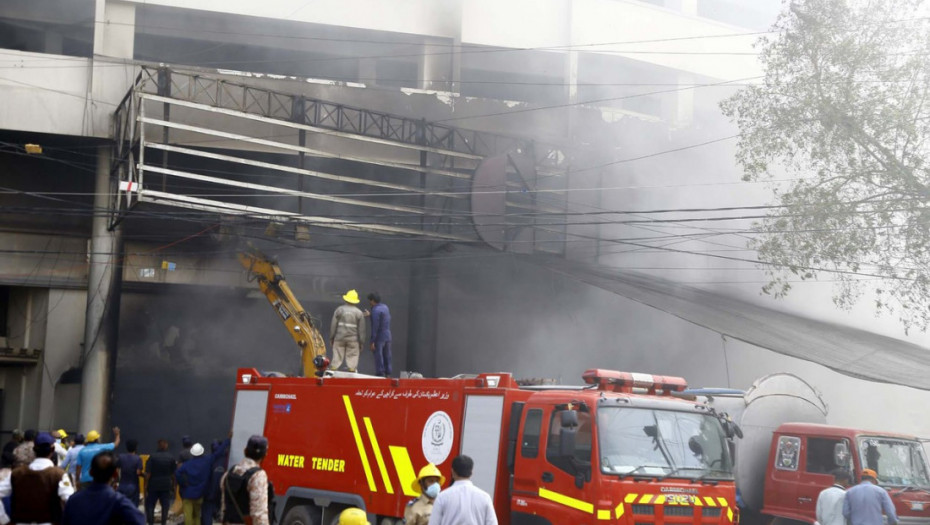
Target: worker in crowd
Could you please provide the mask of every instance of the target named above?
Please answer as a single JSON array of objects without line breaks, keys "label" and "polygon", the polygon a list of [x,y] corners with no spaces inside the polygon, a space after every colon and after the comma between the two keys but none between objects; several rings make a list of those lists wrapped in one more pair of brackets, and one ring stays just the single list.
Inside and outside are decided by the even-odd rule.
[{"label": "worker in crowd", "polygon": [[178,465],[182,464],[191,459],[192,457],[191,449],[194,443],[191,437],[187,435],[183,435],[181,439],[182,449],[178,457]]},{"label": "worker in crowd", "polygon": [[864,469],[861,473],[861,483],[848,489],[844,498],[843,515],[850,525],[883,525],[884,521],[882,515],[884,511],[888,525],[895,525],[899,522],[894,505],[887,491],[883,488],[877,485],[877,473],[871,469]]},{"label": "worker in crowd", "polygon": [[374,355],[376,375],[388,377],[392,374],[391,359],[391,345],[392,339],[390,327],[391,317],[388,306],[381,301],[380,295],[376,292],[368,293],[368,299],[371,306],[371,311],[365,313],[371,317],[371,331],[370,348]]},{"label": "worker in crowd", "polygon": [[226,439],[217,450],[205,455],[205,448],[199,443],[195,443],[190,450],[192,458],[180,466],[175,473],[183,504],[183,513],[186,524],[198,525],[202,520],[201,514],[204,496],[210,479],[210,473],[216,457],[224,455],[229,445],[229,439]]},{"label": "worker in crowd", "polygon": [[157,451],[151,455],[145,465],[145,484],[146,488],[145,507],[146,518],[149,525],[154,525],[154,514],[156,502],[161,505],[161,525],[166,525],[167,519],[175,491],[175,480],[174,476],[177,465],[176,459],[168,450],[168,441],[160,438],[157,443]]},{"label": "worker in crowd", "polygon": [[357,291],[352,289],[342,296],[344,303],[335,310],[331,323],[330,332],[330,341],[333,351],[333,358],[330,368],[337,371],[345,361],[348,371],[353,372],[357,370],[361,344],[361,339],[364,332],[364,313],[356,306],[360,301]]},{"label": "worker in crowd", "polygon": [[[54,448],[55,439],[48,433],[43,432],[34,437],[34,460],[27,465],[23,465],[14,469],[9,478],[0,481],[0,497],[12,496],[12,515],[8,516],[0,506],[0,523],[31,524],[60,523],[64,504],[74,492],[74,487],[67,473],[59,467],[55,466],[53,459],[56,455]],[[54,501],[61,504],[49,504]]]},{"label": "worker in crowd", "polygon": [[220,482],[225,472],[225,468],[228,458],[230,438],[224,443],[218,440],[214,440],[211,444],[211,454],[213,457],[213,462],[210,474],[203,498],[203,503],[201,511],[201,525],[213,525],[215,516],[218,512],[220,501]]},{"label": "worker in crowd", "polygon": [[820,492],[816,504],[816,520],[821,525],[846,525],[846,521],[843,515],[843,509],[846,490],[850,483],[850,476],[848,471],[839,469],[833,472],[834,484]]},{"label": "worker in crowd", "polygon": [[55,431],[51,434],[55,440],[55,444],[54,446],[57,457],[57,465],[61,465],[63,462],[67,453],[67,449],[65,440],[69,435],[62,429],[60,429]]},{"label": "worker in crowd", "polygon": [[37,433],[34,429],[28,429],[24,434],[24,440],[13,450],[14,464],[14,468],[25,465],[29,465],[35,458],[34,447],[35,443],[34,443]]},{"label": "worker in crowd", "polygon": [[337,525],[370,525],[367,518],[367,515],[364,510],[356,507],[351,507],[344,510],[340,513]]},{"label": "worker in crowd", "polygon": [[254,435],[249,438],[244,451],[244,458],[224,475],[220,483],[221,497],[221,514],[223,523],[246,523],[246,518],[250,518],[251,525],[269,525],[274,499],[273,488],[261,466],[268,450],[268,440],[264,436]]},{"label": "worker in crowd", "polygon": [[78,456],[79,452],[83,449],[85,442],[85,436],[79,433],[74,436],[74,443],[68,450],[64,461],[58,466],[60,466],[68,471],[69,475],[72,479],[76,479],[76,471]]},{"label": "worker in crowd", "polygon": [[429,525],[457,525],[462,524],[487,525],[497,525],[497,520],[490,494],[473,485],[470,479],[472,475],[474,464],[473,460],[467,455],[459,455],[452,460],[452,472],[453,484],[447,489],[441,492],[434,502],[432,513],[429,519]]},{"label": "worker in crowd", "polygon": [[5,444],[2,450],[2,456],[3,460],[11,465],[13,465],[15,461],[13,453],[16,448],[24,441],[24,434],[22,430],[17,428],[12,431],[11,440]]},{"label": "worker in crowd", "polygon": [[124,495],[112,489],[110,483],[117,471],[118,457],[111,451],[105,450],[95,454],[89,467],[92,481],[86,484],[82,490],[68,499],[63,512],[62,525],[108,525],[116,523],[127,525],[145,525],[144,516],[132,502]]},{"label": "worker in crowd", "polygon": [[90,472],[90,465],[93,458],[97,453],[104,451],[113,451],[120,443],[120,431],[119,427],[113,427],[112,431],[114,436],[114,441],[110,443],[100,443],[101,434],[96,430],[92,430],[86,435],[85,444],[78,454],[78,458],[76,470],[76,475],[77,479],[76,484],[79,489],[82,483],[90,483],[92,479]]},{"label": "worker in crowd", "polygon": [[138,506],[140,499],[140,495],[139,478],[142,474],[143,466],[142,460],[137,453],[138,443],[136,439],[129,439],[126,443],[126,448],[127,452],[119,455],[117,465],[119,472],[119,477],[118,492],[128,498],[133,505]]},{"label": "worker in crowd", "polygon": [[442,486],[445,482],[445,478],[434,464],[429,463],[420,470],[416,480],[414,480],[411,487],[414,492],[421,492],[420,496],[407,504],[404,514],[404,521],[406,525],[427,525],[429,521],[435,499],[439,494]]}]

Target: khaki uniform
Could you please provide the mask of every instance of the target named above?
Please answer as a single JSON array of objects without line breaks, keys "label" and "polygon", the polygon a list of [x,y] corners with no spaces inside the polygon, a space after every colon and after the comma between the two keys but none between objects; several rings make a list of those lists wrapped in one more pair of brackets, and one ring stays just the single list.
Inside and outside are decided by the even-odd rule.
[{"label": "khaki uniform", "polygon": [[407,504],[404,514],[404,520],[407,525],[428,525],[429,520],[433,507],[433,501],[429,499],[426,495],[422,495]]},{"label": "khaki uniform", "polygon": [[331,364],[332,369],[339,370],[344,360],[349,371],[357,371],[361,342],[361,336],[364,332],[364,315],[360,309],[350,304],[345,304],[338,307],[334,313],[330,332],[333,343],[333,358]]}]

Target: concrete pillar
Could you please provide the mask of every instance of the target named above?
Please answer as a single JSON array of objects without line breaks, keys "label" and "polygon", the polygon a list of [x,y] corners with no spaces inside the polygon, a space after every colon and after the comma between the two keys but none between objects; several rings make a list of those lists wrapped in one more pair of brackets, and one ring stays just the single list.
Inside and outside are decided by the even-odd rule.
[{"label": "concrete pillar", "polygon": [[112,190],[110,180],[111,147],[106,146],[98,147],[94,206],[97,211],[93,219],[90,249],[83,355],[82,386],[80,400],[79,431],[86,432],[92,429],[105,431],[107,421],[112,365],[115,355],[120,293],[120,284],[122,263],[119,257],[121,242],[119,229],[109,231],[109,215],[101,212],[108,209],[110,203],[109,194]]},{"label": "concrete pillar", "polygon": [[423,54],[419,57],[418,72],[419,88],[427,90],[448,91],[458,90],[461,44],[460,39],[454,38],[451,43],[453,47],[449,47],[450,41],[446,39],[426,38],[423,45]]},{"label": "concrete pillar", "polygon": [[407,371],[421,372],[425,377],[435,377],[437,372],[439,291],[438,263],[433,260],[416,260],[411,263],[410,276],[410,287],[408,311],[408,344],[406,366]]}]

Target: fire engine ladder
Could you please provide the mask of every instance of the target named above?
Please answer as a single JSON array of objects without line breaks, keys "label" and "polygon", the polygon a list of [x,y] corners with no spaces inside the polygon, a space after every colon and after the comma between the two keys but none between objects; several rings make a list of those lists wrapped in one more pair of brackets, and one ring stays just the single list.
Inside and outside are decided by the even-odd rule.
[{"label": "fire engine ladder", "polygon": [[[229,75],[173,68],[143,66],[134,84],[114,113],[116,152],[113,169],[119,187],[111,206],[113,226],[124,220],[140,202],[221,215],[372,234],[446,242],[485,243],[504,251],[564,255],[567,235],[567,183],[572,158],[561,148],[519,138],[472,130],[345,105],[271,89],[285,81],[244,74]],[[329,182],[355,191],[320,191]],[[278,153],[273,162],[254,153]],[[302,85],[293,79],[286,82],[297,90]]]}]

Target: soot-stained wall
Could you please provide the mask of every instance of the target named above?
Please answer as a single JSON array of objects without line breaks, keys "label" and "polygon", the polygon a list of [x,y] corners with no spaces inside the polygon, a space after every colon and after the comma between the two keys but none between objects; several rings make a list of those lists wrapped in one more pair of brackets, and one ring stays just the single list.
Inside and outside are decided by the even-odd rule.
[{"label": "soot-stained wall", "polygon": [[[181,435],[191,435],[195,441],[205,442],[225,436],[231,423],[235,371],[239,366],[295,374],[300,367],[298,349],[273,310],[258,290],[200,286],[161,286],[151,292],[124,292],[121,305],[119,335],[110,423],[121,427],[124,438],[139,438],[142,453],[152,451],[159,436],[170,439],[172,450],[178,450]],[[362,297],[376,289],[391,308],[395,373],[403,369],[406,357],[407,265],[399,263],[384,263],[356,258],[334,261],[331,253],[323,264],[318,253],[299,251],[280,254],[279,261],[288,278],[288,282],[309,313],[322,319],[327,342],[329,322],[342,294],[349,288],[357,288]],[[374,373],[371,352],[362,351],[359,368],[361,373]],[[370,264],[378,264],[378,272],[372,271]]]}]

